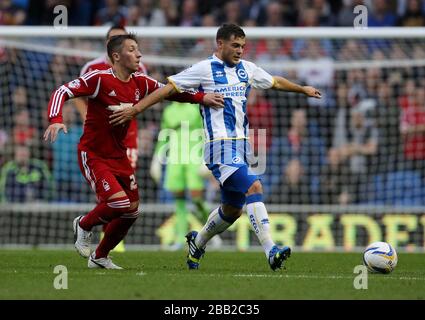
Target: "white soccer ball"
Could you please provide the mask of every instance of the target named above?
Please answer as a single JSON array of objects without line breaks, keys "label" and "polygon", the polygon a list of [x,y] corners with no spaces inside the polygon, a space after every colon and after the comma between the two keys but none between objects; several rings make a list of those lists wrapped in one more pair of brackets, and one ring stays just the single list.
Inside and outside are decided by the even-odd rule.
[{"label": "white soccer ball", "polygon": [[398,260],[397,254],[394,248],[389,244],[385,242],[374,242],[368,246],[365,250],[363,254],[363,262],[370,272],[387,274],[393,271],[397,264]]}]

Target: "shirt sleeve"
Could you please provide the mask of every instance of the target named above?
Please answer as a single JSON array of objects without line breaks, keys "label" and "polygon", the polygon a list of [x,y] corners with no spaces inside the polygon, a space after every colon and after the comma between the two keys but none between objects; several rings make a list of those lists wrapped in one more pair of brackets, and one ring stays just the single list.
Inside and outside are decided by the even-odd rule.
[{"label": "shirt sleeve", "polygon": [[62,108],[64,104],[67,100],[75,97],[88,96],[95,97],[99,91],[101,79],[99,75],[97,70],[88,73],[61,86],[52,93],[48,106],[48,117],[49,123],[63,123],[62,114]]},{"label": "shirt sleeve", "polygon": [[137,75],[136,79],[138,80],[139,89],[147,95],[153,92],[164,85],[155,79],[142,73],[143,72],[138,72]]},{"label": "shirt sleeve", "polygon": [[252,83],[252,86],[257,89],[268,89],[272,88],[274,84],[274,80],[272,75],[271,75],[263,69],[259,67],[254,64],[252,64],[253,70],[253,74],[251,79]]},{"label": "shirt sleeve", "polygon": [[175,87],[178,92],[194,90],[198,90],[200,85],[202,76],[205,72],[202,67],[202,63],[198,63],[190,67],[177,74],[168,77],[168,81]]}]

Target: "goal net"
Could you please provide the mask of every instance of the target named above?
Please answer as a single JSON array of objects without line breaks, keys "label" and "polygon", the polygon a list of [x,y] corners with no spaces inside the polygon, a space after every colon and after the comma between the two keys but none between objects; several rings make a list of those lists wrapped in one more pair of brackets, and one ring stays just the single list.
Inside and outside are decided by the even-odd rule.
[{"label": "goal net", "polygon": [[[304,250],[357,250],[374,241],[387,241],[400,250],[423,251],[425,246],[425,32],[421,29],[374,29],[246,28],[247,41],[243,58],[254,62],[273,75],[283,76],[295,82],[316,87],[321,90],[323,98],[318,100],[291,93],[251,90],[247,104],[251,143],[263,165],[259,168],[275,241]],[[64,106],[64,116],[69,132],[52,145],[42,141],[41,137],[47,125],[46,113],[49,96],[55,88],[77,77],[86,61],[105,55],[105,28],[70,28],[61,32],[48,27],[28,28],[0,27],[0,246],[71,246],[73,242],[71,223],[78,214],[85,214],[93,208],[96,200],[78,168],[76,146],[83,129],[81,120],[72,100]],[[156,184],[150,175],[150,167],[161,124],[162,111],[170,103],[166,101],[139,116],[137,178],[141,199],[141,216],[126,238],[128,248],[166,248],[175,240],[173,195],[161,184]],[[215,45],[215,28],[127,28],[138,36],[144,62],[151,76],[163,82],[169,76],[211,55]],[[221,235],[223,248],[246,250],[259,247],[246,216],[242,216],[230,229]],[[205,176],[204,198],[212,210],[220,201],[220,188],[212,177]],[[193,214],[189,216],[190,227],[198,230],[204,224]],[[196,208],[189,204],[189,209],[195,214]]]}]

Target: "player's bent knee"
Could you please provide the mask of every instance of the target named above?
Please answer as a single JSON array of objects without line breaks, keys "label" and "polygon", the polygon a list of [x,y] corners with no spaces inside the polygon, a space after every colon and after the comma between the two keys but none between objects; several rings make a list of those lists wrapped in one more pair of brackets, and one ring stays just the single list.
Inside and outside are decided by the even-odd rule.
[{"label": "player's bent knee", "polygon": [[258,180],[254,182],[248,190],[246,194],[247,195],[258,194],[262,194],[263,192],[263,190],[261,182]]},{"label": "player's bent knee", "polygon": [[227,204],[223,204],[222,207],[223,212],[225,216],[229,217],[236,220],[237,219],[241,216],[242,212],[242,209],[238,208],[232,206]]},{"label": "player's bent knee", "polygon": [[129,211],[131,206],[130,200],[126,194],[124,192],[124,196],[118,197],[113,197],[115,198],[110,197],[106,202],[106,205],[115,212],[121,213],[125,213]]}]

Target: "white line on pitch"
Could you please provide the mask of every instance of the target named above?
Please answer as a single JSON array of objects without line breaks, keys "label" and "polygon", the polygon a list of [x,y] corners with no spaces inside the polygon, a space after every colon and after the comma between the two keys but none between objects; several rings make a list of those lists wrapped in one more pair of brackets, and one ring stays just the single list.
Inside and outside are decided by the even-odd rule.
[{"label": "white line on pitch", "polygon": [[[293,275],[289,274],[283,275],[276,275],[254,274],[236,274],[232,276],[234,277],[259,278],[294,278],[317,279],[351,279],[354,277],[352,276],[329,276],[307,275]],[[425,278],[411,277],[399,277],[384,275],[382,275],[384,279],[398,280],[425,281]]]}]

